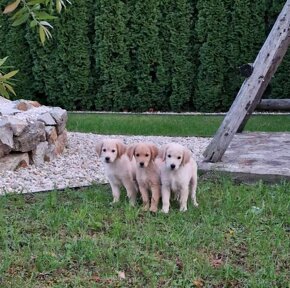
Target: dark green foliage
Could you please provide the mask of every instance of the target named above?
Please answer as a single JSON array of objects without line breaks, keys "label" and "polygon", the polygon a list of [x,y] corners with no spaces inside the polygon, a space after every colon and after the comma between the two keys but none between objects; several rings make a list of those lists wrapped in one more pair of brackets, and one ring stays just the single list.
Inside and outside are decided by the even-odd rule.
[{"label": "dark green foliage", "polygon": [[42,47],[39,40],[35,36],[33,31],[29,32],[30,36],[28,37],[34,62],[33,70],[36,81],[35,86],[38,88],[39,98],[45,97],[47,104],[60,106],[70,110],[74,110],[91,109],[93,105],[92,89],[91,60],[91,43],[89,38],[90,16],[90,11],[93,11],[92,7],[92,3],[86,3],[82,1],[76,1],[54,22],[53,39],[49,41]]},{"label": "dark green foliage", "polygon": [[[55,41],[55,32],[52,40],[46,42],[44,48],[40,43],[38,36],[34,30],[27,30],[26,38],[29,44],[29,51],[31,56],[33,60],[33,64],[32,67],[34,79],[33,83],[31,83],[32,88],[37,92],[35,96],[36,100],[43,104],[49,104],[48,97],[46,90],[46,86],[49,83],[51,75],[50,73],[52,66],[51,64],[55,62],[56,55],[54,52],[56,48],[57,43]],[[50,104],[56,106],[56,104],[52,103]]]},{"label": "dark green foliage", "polygon": [[[193,0],[131,0],[73,1],[57,20],[50,22],[55,27],[52,31],[53,39],[46,42],[44,48],[40,43],[36,32],[27,27],[12,27],[7,17],[0,15],[0,57],[9,56],[8,64],[19,70],[15,90],[20,98],[34,98],[44,104],[61,106],[70,110],[157,111],[190,111],[195,110],[208,112],[219,111],[227,111],[245,79],[238,73],[238,67],[246,63],[253,62],[285,2],[284,0],[263,0],[259,1],[243,0]],[[289,98],[290,84],[289,70],[290,66],[290,53],[289,51],[277,72],[268,90],[268,97]],[[6,0],[0,3],[1,10],[10,1]]]},{"label": "dark green foliage", "polygon": [[224,107],[229,107],[239,90],[241,85],[245,78],[239,75],[238,71],[238,67],[247,63],[253,63],[265,39],[265,23],[264,18],[266,6],[264,1],[237,0],[233,4],[232,1],[228,1],[227,6],[229,25],[227,47],[227,69],[225,85],[225,90],[228,96],[228,101]]},{"label": "dark green foliage", "polygon": [[[288,51],[285,56],[274,77],[271,82],[270,98],[276,98],[280,99],[285,98],[290,99],[290,76],[289,78],[290,70],[290,48],[288,48]],[[268,0],[268,8],[266,21],[268,32],[271,29],[282,8],[285,3],[285,0]],[[269,99],[269,95],[268,96]]]},{"label": "dark green foliage", "polygon": [[160,47],[159,38],[158,20],[160,16],[159,1],[153,0],[145,0],[143,1],[135,0],[129,2],[130,10],[129,28],[131,33],[129,45],[130,45],[131,65],[130,64],[133,90],[133,94],[131,99],[132,103],[132,110],[145,111],[149,109],[162,110],[166,107],[168,99],[165,98],[165,89],[166,85],[165,78],[165,72],[162,60],[162,52]]},{"label": "dark green foliage", "polygon": [[114,110],[119,111],[128,110],[130,107],[130,75],[128,70],[130,61],[129,56],[129,52],[127,40],[129,31],[126,26],[128,19],[128,15],[127,6],[121,1],[117,0],[111,1],[101,0],[96,3],[95,32],[96,39],[95,44],[96,78],[97,90],[95,105],[97,110]]},{"label": "dark green foliage", "polygon": [[[15,83],[14,89],[17,94],[18,98],[31,99],[34,97],[34,90],[30,88],[33,81],[32,68],[31,62],[32,63],[31,55],[27,52],[29,47],[25,39],[26,27],[12,27],[10,19],[6,16],[1,13],[0,14],[0,58],[9,57],[7,61],[7,65],[12,66],[10,70],[19,70],[18,74],[14,78],[15,80],[14,85]],[[0,5],[0,10],[1,12],[9,1],[3,1]]]},{"label": "dark green foliage", "polygon": [[290,76],[289,78],[290,72],[290,51],[288,48],[288,51],[284,58],[282,63],[280,67],[278,69],[271,83],[271,98],[285,99],[289,99],[290,97]]},{"label": "dark green foliage", "polygon": [[198,111],[210,111],[210,112],[223,110],[226,101],[224,88],[227,59],[227,42],[228,24],[227,13],[224,1],[206,0],[201,0],[197,2],[198,14],[198,19],[196,27],[197,39],[201,44],[199,52],[199,58],[200,64],[198,70],[197,82],[196,87],[195,104]]},{"label": "dark green foliage", "polygon": [[161,13],[160,26],[160,45],[162,52],[163,66],[166,72],[167,77],[166,82],[166,94],[169,98],[171,110],[178,111],[187,110],[191,102],[193,85],[194,69],[193,57],[192,57],[190,44],[192,29],[191,31],[192,16],[192,6],[190,5],[190,1],[185,0],[179,1],[166,0],[161,2],[160,9]]}]

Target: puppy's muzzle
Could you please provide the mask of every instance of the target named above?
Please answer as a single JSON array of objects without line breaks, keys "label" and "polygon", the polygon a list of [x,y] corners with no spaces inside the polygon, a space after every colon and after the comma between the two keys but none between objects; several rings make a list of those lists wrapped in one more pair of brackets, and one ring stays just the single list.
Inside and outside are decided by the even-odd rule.
[{"label": "puppy's muzzle", "polygon": [[176,166],[175,164],[171,164],[170,166],[171,170],[174,170]]},{"label": "puppy's muzzle", "polygon": [[141,168],[142,167],[143,169],[144,166],[144,162],[140,162],[139,164]]},{"label": "puppy's muzzle", "polygon": [[109,163],[110,161],[110,157],[105,157],[105,162]]}]

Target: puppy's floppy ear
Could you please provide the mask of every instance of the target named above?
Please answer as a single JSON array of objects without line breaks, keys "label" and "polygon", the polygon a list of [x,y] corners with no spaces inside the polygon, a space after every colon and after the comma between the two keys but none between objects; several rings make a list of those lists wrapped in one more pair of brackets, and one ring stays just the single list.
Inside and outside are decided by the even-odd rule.
[{"label": "puppy's floppy ear", "polygon": [[135,151],[136,145],[132,144],[134,145],[131,145],[128,147],[126,152],[130,160],[132,160],[133,156]]},{"label": "puppy's floppy ear", "polygon": [[126,151],[126,146],[123,142],[119,141],[116,142],[117,150],[117,156],[118,158],[122,156]]},{"label": "puppy's floppy ear", "polygon": [[96,146],[96,152],[98,156],[99,158],[100,156],[102,151],[103,143],[104,142],[98,142]]},{"label": "puppy's floppy ear", "polygon": [[168,145],[163,145],[161,149],[159,150],[158,157],[162,159],[162,161],[165,161],[166,157],[167,149],[168,149]]},{"label": "puppy's floppy ear", "polygon": [[184,149],[183,154],[182,165],[184,165],[188,163],[189,162],[192,155],[191,156],[191,151],[189,149],[185,148]]},{"label": "puppy's floppy ear", "polygon": [[153,144],[150,145],[151,156],[151,160],[155,160],[155,159],[157,156],[159,152],[158,148]]}]

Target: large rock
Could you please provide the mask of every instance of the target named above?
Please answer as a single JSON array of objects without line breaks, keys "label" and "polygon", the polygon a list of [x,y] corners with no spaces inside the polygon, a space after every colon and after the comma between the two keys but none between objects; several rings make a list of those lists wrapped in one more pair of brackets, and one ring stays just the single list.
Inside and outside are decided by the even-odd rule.
[{"label": "large rock", "polygon": [[0,97],[0,105],[1,107],[4,103],[5,104],[12,102],[10,100],[5,98],[1,96]]},{"label": "large rock", "polygon": [[21,110],[22,111],[26,111],[33,108],[33,107],[35,107],[30,104],[26,102],[20,102],[15,105],[15,109]]},{"label": "large rock", "polygon": [[62,134],[59,135],[55,143],[56,148],[55,149],[56,155],[60,155],[64,150],[66,146],[68,141],[67,136],[67,132],[65,129]]},{"label": "large rock", "polygon": [[42,122],[45,123],[46,126],[51,126],[56,125],[56,123],[54,119],[51,115],[51,114],[47,112],[47,113],[42,114],[38,116],[37,120]]},{"label": "large rock", "polygon": [[20,110],[16,109],[14,103],[11,101],[0,96],[0,116],[9,115],[13,115],[18,113],[21,112]]},{"label": "large rock", "polygon": [[44,157],[44,161],[50,162],[51,161],[55,159],[55,157],[56,159],[58,155],[56,153],[56,148],[55,144],[49,143],[48,146],[46,153]]},{"label": "large rock", "polygon": [[11,115],[15,115],[21,112],[20,110],[16,109],[9,105],[5,106],[0,107],[0,116]]},{"label": "large rock", "polygon": [[24,168],[28,166],[29,164],[29,157],[28,153],[12,153],[0,159],[0,172],[3,172],[8,170],[13,171],[19,168]]},{"label": "large rock", "polygon": [[28,125],[27,121],[22,120],[14,117],[12,116],[8,118],[6,115],[5,118],[10,123],[13,133],[14,136],[19,136]]},{"label": "large rock", "polygon": [[[29,164],[29,160],[36,165],[40,165],[45,161],[50,161],[54,159],[63,152],[67,143],[67,133],[65,130],[67,119],[67,111],[58,107],[41,106],[38,102],[27,100],[19,100],[11,101],[0,96],[0,158],[4,159],[1,163],[3,170],[12,170],[16,167],[25,167]],[[19,153],[14,152],[21,152],[25,153],[22,159]],[[8,165],[4,165],[6,160]]]},{"label": "large rock", "polygon": [[46,140],[45,127],[44,123],[39,121],[30,121],[28,125],[23,131],[20,136],[14,137],[14,149],[12,150],[17,151],[26,152],[34,150],[37,146],[39,142],[42,142]]},{"label": "large rock", "polygon": [[13,100],[14,108],[22,111],[26,111],[32,109],[36,107],[40,107],[41,105],[36,101],[24,100],[23,99],[14,101]]},{"label": "large rock", "polygon": [[46,162],[47,161],[51,161],[61,154],[62,154],[66,146],[68,141],[67,136],[67,131],[65,130],[64,129],[63,133],[58,136],[56,140],[49,142],[48,148],[44,158]]},{"label": "large rock", "polygon": [[49,144],[54,144],[56,141],[58,136],[57,133],[56,128],[53,126],[46,126],[45,129],[46,134],[46,138]]},{"label": "large rock", "polygon": [[0,158],[7,154],[12,150],[13,146],[13,132],[10,124],[7,120],[2,118],[1,120],[0,118]]},{"label": "large rock", "polygon": [[68,118],[67,111],[59,107],[54,107],[50,112],[51,116],[53,117],[57,124],[56,128],[57,130],[58,135],[62,134],[65,129],[67,120]]},{"label": "large rock", "polygon": [[47,154],[48,148],[48,142],[46,141],[44,142],[40,142],[36,147],[36,149],[32,151],[32,160],[35,165],[38,166],[44,163],[45,159],[45,155]]}]

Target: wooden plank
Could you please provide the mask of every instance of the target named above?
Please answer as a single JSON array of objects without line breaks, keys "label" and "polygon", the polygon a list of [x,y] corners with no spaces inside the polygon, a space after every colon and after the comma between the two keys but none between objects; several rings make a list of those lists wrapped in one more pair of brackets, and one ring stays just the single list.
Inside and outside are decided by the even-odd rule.
[{"label": "wooden plank", "polygon": [[283,133],[277,132],[271,133],[259,132],[251,132],[249,133],[236,134],[233,139],[223,158],[223,162],[214,163],[206,162],[198,162],[199,171],[208,174],[219,177],[219,173],[225,173],[231,176],[231,178],[245,182],[249,182],[263,180],[263,181],[276,183],[282,180],[290,180],[290,157],[289,153],[290,133]]},{"label": "wooden plank", "polygon": [[290,0],[287,0],[270,33],[259,53],[253,65],[254,69],[252,74],[249,78],[245,80],[238,94],[225,118],[213,139],[207,148],[204,153],[205,161],[212,162],[216,162],[220,161],[235,134],[238,130],[241,124],[245,125],[245,122],[255,109],[261,98],[267,86],[278,67],[284,56],[290,43]]},{"label": "wooden plank", "polygon": [[262,99],[260,103],[259,103],[256,108],[257,110],[261,110],[274,111],[272,110],[279,111],[290,111],[290,99]]}]

